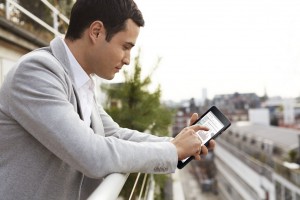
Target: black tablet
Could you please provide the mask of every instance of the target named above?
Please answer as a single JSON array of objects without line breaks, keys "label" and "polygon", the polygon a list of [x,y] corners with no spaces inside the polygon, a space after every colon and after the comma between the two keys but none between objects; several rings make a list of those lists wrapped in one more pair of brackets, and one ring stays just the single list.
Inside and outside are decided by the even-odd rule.
[{"label": "black tablet", "polygon": [[[200,118],[196,120],[192,125],[197,124],[208,127],[210,131],[205,131],[201,130],[197,132],[198,135],[202,142],[202,145],[204,145],[208,146],[208,144],[211,139],[215,139],[217,137],[231,125],[231,123],[227,117],[215,106],[213,106],[205,112]],[[179,161],[177,165],[178,168],[181,169],[187,164],[195,157],[192,156],[188,158],[180,161]]]}]

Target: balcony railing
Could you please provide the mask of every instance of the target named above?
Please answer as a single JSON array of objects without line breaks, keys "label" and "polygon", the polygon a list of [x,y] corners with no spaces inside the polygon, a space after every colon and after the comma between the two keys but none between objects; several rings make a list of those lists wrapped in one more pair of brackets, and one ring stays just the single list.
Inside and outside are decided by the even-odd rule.
[{"label": "balcony railing", "polygon": [[299,187],[300,187],[300,171],[299,169],[295,170],[290,169],[284,166],[282,161],[273,157],[271,157],[273,165],[274,165],[272,168],[265,163],[261,163],[260,161],[256,160],[244,155],[245,154],[241,152],[233,146],[235,145],[230,144],[225,140],[220,137],[219,139],[218,137],[218,145],[220,145],[228,150],[234,155],[254,170],[259,172],[262,174],[271,181],[273,181],[273,171],[279,174]]},{"label": "balcony railing", "polygon": [[18,4],[16,1],[12,0],[6,0],[5,12],[6,14],[6,19],[10,21],[12,12],[16,12],[16,10],[24,14],[40,25],[42,26],[52,33],[57,36],[63,34],[58,31],[59,23],[58,16],[62,20],[67,24],[69,24],[69,19],[65,16],[52,5],[46,0],[41,0],[46,6],[47,8],[51,10],[53,19],[53,26],[48,25],[48,24]]},{"label": "balcony railing", "polygon": [[17,0],[6,0],[0,2],[0,16],[8,22],[10,22],[10,27],[17,28],[27,32],[29,34],[33,35],[35,38],[48,43],[56,36],[60,36],[64,35],[69,23],[69,19],[64,15],[55,7],[46,0],[40,0],[40,9],[43,10],[43,14],[39,14],[42,16],[38,16],[34,14],[29,10],[25,9],[21,4],[19,4]]},{"label": "balcony railing", "polygon": [[268,180],[273,181],[273,175],[272,177],[273,170],[269,167],[265,165],[254,159],[253,159],[249,156],[248,156],[243,152],[242,152],[231,144],[230,144],[224,140],[220,137],[219,139],[218,137],[218,145],[219,145],[226,149],[230,152],[240,160],[242,161],[251,168],[255,171],[259,172],[260,174],[264,174],[264,175]]},{"label": "balcony railing", "polygon": [[121,174],[115,173],[107,176],[104,180],[92,194],[88,199],[89,200],[99,200],[103,199],[108,200],[115,200],[118,198],[119,194],[125,183],[129,175],[130,174]]},{"label": "balcony railing", "polygon": [[[91,195],[88,199],[89,200],[103,200],[101,199],[110,200],[115,200],[118,198],[121,191],[129,175],[130,174],[123,174],[115,173],[107,176],[103,181]],[[141,200],[142,198],[146,200],[153,200],[154,198],[154,190],[155,182],[152,175],[148,176],[149,175],[145,174],[141,185],[139,193],[138,200]],[[140,177],[141,173],[138,173],[134,184],[131,191],[130,195],[127,199],[131,200],[134,199],[138,199],[134,196],[133,195]]]}]

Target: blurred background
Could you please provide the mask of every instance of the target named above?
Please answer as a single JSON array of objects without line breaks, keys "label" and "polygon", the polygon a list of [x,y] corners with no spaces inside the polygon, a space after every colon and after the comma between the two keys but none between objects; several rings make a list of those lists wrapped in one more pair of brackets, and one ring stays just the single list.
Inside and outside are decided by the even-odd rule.
[{"label": "blurred background", "polygon": [[[135,48],[132,52],[131,66],[126,66],[111,82],[96,78],[97,86],[96,94],[98,100],[112,117],[122,126],[159,135],[177,136],[180,130],[189,124],[189,119],[193,112],[203,113],[212,105],[217,106],[232,122],[232,126],[218,138],[216,148],[199,162],[192,162],[183,169],[169,175],[131,174],[122,188],[119,199],[162,199],[195,200],[199,199],[220,200],[300,200],[300,66],[300,1],[294,0],[179,0],[135,0],[143,13],[146,23],[142,29]],[[69,22],[70,10],[74,2],[70,0],[63,1],[53,0],[0,0],[0,87],[9,70],[21,56],[37,48],[48,45],[53,37],[63,37]]]}]

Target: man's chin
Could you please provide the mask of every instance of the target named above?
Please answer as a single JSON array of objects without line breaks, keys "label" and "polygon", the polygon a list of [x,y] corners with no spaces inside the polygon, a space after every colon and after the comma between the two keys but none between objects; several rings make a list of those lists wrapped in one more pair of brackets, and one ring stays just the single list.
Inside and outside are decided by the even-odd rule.
[{"label": "man's chin", "polygon": [[108,76],[101,76],[97,75],[101,78],[107,80],[111,80],[115,77],[115,73],[114,75]]},{"label": "man's chin", "polygon": [[114,79],[115,75],[114,73],[112,76],[107,79],[107,80],[111,80]]}]

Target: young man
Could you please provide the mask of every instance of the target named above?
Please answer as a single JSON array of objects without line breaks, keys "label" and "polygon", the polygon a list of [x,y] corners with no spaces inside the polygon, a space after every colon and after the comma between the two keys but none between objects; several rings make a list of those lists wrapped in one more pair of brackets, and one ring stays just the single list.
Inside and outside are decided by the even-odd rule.
[{"label": "young man", "polygon": [[[199,160],[201,150],[204,155],[208,152],[206,147],[201,147],[201,142],[196,134],[197,130],[208,130],[204,127],[198,126],[185,127],[174,139],[163,137],[159,137],[120,127],[113,120],[101,107],[94,102],[92,74],[108,80],[113,79],[115,75],[124,65],[128,65],[130,61],[130,51],[134,46],[139,33],[139,28],[145,24],[142,15],[133,0],[77,0],[72,10],[69,27],[65,39],[57,38],[50,42],[50,46],[32,52],[22,57],[8,75],[0,91],[0,195],[2,199],[86,199],[99,184],[106,175],[116,172],[125,173],[137,172],[152,173],[171,173],[175,171],[178,161],[192,155]],[[194,122],[197,117],[195,113],[190,120]]]}]

